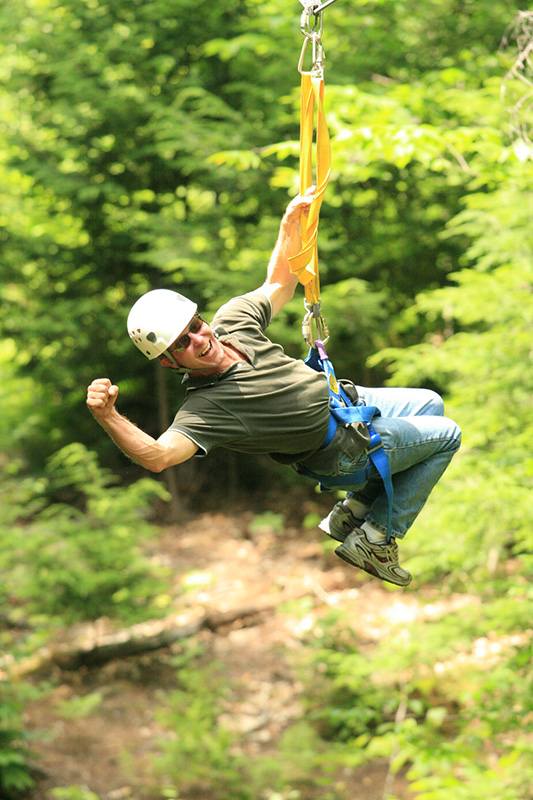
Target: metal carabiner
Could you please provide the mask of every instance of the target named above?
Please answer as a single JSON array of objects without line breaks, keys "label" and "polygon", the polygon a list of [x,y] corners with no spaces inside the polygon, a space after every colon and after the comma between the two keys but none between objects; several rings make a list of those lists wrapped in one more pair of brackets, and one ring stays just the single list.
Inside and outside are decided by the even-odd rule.
[{"label": "metal carabiner", "polygon": [[[324,70],[325,53],[318,34],[312,34],[311,36],[307,35],[305,36],[298,63],[298,71],[302,74],[309,74],[322,78]],[[307,48],[310,41],[312,45],[312,65],[310,70],[304,70],[304,64]]]},{"label": "metal carabiner", "polygon": [[[304,8],[301,15],[300,22],[300,29],[305,38],[302,47],[298,64],[298,71],[302,74],[309,74],[319,77],[323,77],[325,55],[322,43],[323,22],[321,14],[315,12],[312,4],[316,5],[315,0],[300,0]],[[309,42],[312,44],[312,64],[310,70],[304,70],[304,64],[305,58]]]},{"label": "metal carabiner", "polygon": [[[315,12],[311,7],[307,6],[302,12],[300,19],[300,29],[303,35],[310,38],[314,35],[322,36],[323,28],[323,22],[321,14]],[[311,25],[311,17],[313,17],[313,22]]]},{"label": "metal carabiner", "polygon": [[306,310],[302,323],[302,335],[306,342],[310,347],[314,347],[317,340],[319,340],[326,344],[329,338],[329,330],[326,322],[320,311],[320,303],[309,304],[305,300],[304,303]]}]

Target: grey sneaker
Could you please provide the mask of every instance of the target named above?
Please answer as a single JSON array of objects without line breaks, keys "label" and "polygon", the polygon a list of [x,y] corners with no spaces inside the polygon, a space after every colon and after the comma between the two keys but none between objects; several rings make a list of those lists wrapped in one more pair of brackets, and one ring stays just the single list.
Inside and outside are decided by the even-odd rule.
[{"label": "grey sneaker", "polygon": [[344,542],[349,533],[360,526],[364,520],[356,518],[344,501],[338,501],[335,505],[327,517],[324,518],[319,524],[319,528],[325,532],[331,537],[337,541]]},{"label": "grey sneaker", "polygon": [[401,586],[406,586],[410,583],[412,578],[411,574],[399,565],[398,556],[398,547],[394,539],[390,544],[377,544],[369,542],[363,530],[357,529],[348,535],[343,543],[334,552],[346,562],[363,570],[385,581]]}]

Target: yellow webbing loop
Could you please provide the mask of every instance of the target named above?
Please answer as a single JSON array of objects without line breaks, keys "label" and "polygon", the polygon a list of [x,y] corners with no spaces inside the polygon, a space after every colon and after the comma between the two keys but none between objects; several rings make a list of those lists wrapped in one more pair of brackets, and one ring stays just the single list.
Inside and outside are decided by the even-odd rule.
[{"label": "yellow webbing loop", "polygon": [[[301,79],[300,114],[300,193],[304,193],[311,185],[316,184],[316,190],[307,215],[302,216],[301,229],[302,248],[300,252],[289,258],[290,268],[304,287],[306,306],[309,310],[312,306],[316,308],[320,301],[320,288],[318,258],[318,236],[319,214],[325,191],[329,180],[331,159],[329,134],[326,122],[324,107],[324,80],[321,76],[303,71]],[[313,136],[315,129],[315,111],[316,120],[315,177],[313,179]]]}]

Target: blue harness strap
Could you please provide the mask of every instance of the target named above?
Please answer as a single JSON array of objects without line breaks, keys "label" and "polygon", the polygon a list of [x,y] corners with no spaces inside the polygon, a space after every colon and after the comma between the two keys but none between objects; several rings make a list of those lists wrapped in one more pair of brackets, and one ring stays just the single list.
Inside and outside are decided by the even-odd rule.
[{"label": "blue harness strap", "polygon": [[327,379],[329,396],[330,418],[328,429],[322,448],[332,441],[338,425],[348,426],[354,423],[363,422],[367,427],[370,437],[370,442],[368,451],[369,461],[366,467],[347,475],[333,476],[320,476],[305,468],[300,468],[301,472],[318,481],[322,487],[327,489],[353,486],[368,480],[373,465],[383,482],[387,498],[387,541],[389,542],[392,536],[393,486],[389,460],[380,436],[372,424],[372,420],[381,413],[375,406],[354,406],[349,397],[337,380],[333,366],[321,341],[317,340],[314,347],[310,349],[305,363],[316,371],[324,373]]}]

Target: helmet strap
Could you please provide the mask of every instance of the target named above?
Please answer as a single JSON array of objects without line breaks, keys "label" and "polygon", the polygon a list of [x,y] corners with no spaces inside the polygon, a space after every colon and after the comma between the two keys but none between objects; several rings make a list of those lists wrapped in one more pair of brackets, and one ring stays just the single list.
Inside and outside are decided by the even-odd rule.
[{"label": "helmet strap", "polygon": [[174,355],[170,351],[166,350],[159,355],[163,355],[172,362],[176,370],[181,374],[185,374],[189,371],[179,365]]}]

